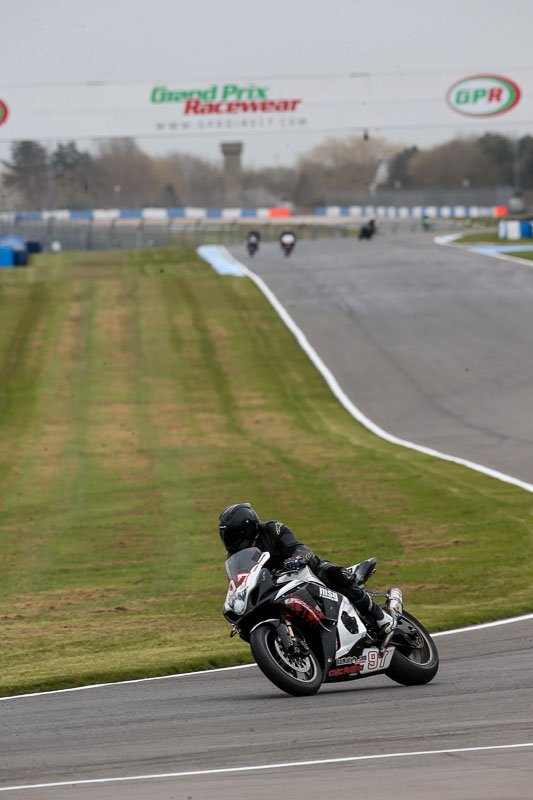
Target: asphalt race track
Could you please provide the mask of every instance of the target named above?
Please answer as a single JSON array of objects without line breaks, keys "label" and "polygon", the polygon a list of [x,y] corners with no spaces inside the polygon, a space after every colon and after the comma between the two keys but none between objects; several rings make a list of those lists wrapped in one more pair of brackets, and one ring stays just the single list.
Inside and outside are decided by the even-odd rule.
[{"label": "asphalt race track", "polygon": [[[533,619],[437,637],[442,665],[434,681],[423,687],[402,687],[383,676],[323,687],[313,698],[292,698],[273,687],[255,666],[251,667],[0,701],[0,794],[20,800],[93,800],[153,800],[218,800],[283,797],[298,799],[370,797],[403,800],[532,800],[533,777]],[[230,769],[344,758],[358,760],[234,772]],[[5,791],[5,787],[60,782],[60,786]],[[109,781],[72,785],[75,781],[124,778],[146,776],[141,780]],[[151,777],[193,771],[202,774]]]},{"label": "asphalt race track", "polygon": [[285,258],[276,244],[265,244],[253,259],[247,257],[244,246],[231,248],[232,253],[264,280],[295,321],[353,403],[376,424],[392,435],[489,467],[533,484],[533,266],[522,266],[456,248],[435,245],[431,234],[414,234],[408,230],[365,241],[350,239],[299,242],[290,258]]},{"label": "asphalt race track", "polygon": [[[422,687],[401,687],[383,676],[325,687],[313,698],[291,698],[273,687],[255,666],[0,700],[0,795],[21,800],[93,800],[214,800],[284,797],[299,799],[368,797],[401,800],[531,800],[533,793],[533,616],[509,623],[437,636],[442,665],[434,681]],[[392,434],[533,482],[533,269],[434,244],[429,235],[406,232],[362,242],[350,239],[301,243],[287,260],[275,245],[263,245],[254,260],[246,259],[243,246],[232,252],[267,282],[350,397],[368,417]]]}]

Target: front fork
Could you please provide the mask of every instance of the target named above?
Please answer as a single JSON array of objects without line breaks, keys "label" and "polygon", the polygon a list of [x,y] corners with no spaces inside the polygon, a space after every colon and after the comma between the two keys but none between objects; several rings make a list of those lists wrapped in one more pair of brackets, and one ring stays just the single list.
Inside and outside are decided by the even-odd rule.
[{"label": "front fork", "polygon": [[[308,652],[310,648],[305,641],[298,641],[295,635],[290,621],[284,616],[280,619],[274,619],[263,620],[251,629],[253,630],[260,624],[270,623],[275,629],[284,649],[291,655],[297,652],[304,654]],[[229,636],[231,637],[241,632],[235,624]]]}]

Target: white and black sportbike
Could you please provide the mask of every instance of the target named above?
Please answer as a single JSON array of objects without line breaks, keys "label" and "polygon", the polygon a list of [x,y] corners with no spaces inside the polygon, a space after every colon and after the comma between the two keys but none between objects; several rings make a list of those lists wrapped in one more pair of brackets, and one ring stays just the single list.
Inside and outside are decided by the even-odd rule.
[{"label": "white and black sportbike", "polygon": [[[424,684],[432,680],[437,673],[439,662],[437,649],[431,637],[420,622],[404,610],[401,590],[394,588],[385,593],[370,592],[371,596],[386,598],[385,608],[395,621],[395,628],[385,637],[372,627],[371,621],[363,619],[345,596],[328,588],[306,566],[296,570],[271,572],[266,566],[271,554],[252,547],[240,551],[229,557],[225,564],[229,585],[223,609],[224,616],[233,626],[231,636],[237,634],[249,644],[254,658],[264,675],[280,689],[294,696],[311,695],[317,692],[322,684],[364,678],[383,673],[398,683],[406,685]],[[375,570],[376,560],[372,558],[349,567],[361,589]]]}]

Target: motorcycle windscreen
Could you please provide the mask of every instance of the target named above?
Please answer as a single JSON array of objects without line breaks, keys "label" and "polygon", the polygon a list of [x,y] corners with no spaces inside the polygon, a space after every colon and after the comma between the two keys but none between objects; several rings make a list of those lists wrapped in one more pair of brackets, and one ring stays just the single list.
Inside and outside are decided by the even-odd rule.
[{"label": "motorcycle windscreen", "polygon": [[236,584],[239,584],[238,577],[244,573],[249,573],[261,557],[262,551],[255,547],[251,547],[237,552],[229,557],[225,563],[225,569],[228,581],[234,580]]}]

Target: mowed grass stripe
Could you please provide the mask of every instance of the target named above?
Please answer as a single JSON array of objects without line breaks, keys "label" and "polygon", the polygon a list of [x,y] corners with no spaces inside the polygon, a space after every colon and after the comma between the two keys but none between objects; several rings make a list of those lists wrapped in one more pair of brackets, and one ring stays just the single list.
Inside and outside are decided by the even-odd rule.
[{"label": "mowed grass stripe", "polygon": [[4,374],[11,410],[0,418],[0,492],[1,694],[171,673],[250,661],[248,645],[228,638],[229,627],[220,614],[226,586],[217,527],[218,512],[231,501],[250,500],[262,516],[282,518],[320,554],[347,564],[373,554],[379,560],[374,589],[396,584],[405,588],[407,607],[435,631],[530,611],[532,495],[467,469],[391,445],[369,433],[348,415],[254,284],[247,279],[218,276],[189,249],[146,252],[66,254],[36,258],[35,266],[0,276],[0,374]]}]

